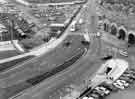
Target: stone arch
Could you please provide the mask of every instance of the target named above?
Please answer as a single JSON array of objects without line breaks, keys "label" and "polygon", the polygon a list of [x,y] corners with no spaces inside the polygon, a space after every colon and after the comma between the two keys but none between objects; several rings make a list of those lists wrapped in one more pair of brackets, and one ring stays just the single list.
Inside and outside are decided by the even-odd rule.
[{"label": "stone arch", "polygon": [[109,20],[105,19],[107,20],[104,20],[104,25],[103,23],[104,27],[104,31],[109,32],[110,30],[110,24]]},{"label": "stone arch", "polygon": [[122,26],[120,28],[119,26],[118,35],[118,39],[123,40],[125,40],[127,32],[126,28]]},{"label": "stone arch", "polygon": [[118,27],[116,23],[112,23],[111,25],[110,32],[112,35],[116,35],[118,30]]},{"label": "stone arch", "polygon": [[135,33],[130,31],[128,35],[128,43],[131,45],[135,44]]}]

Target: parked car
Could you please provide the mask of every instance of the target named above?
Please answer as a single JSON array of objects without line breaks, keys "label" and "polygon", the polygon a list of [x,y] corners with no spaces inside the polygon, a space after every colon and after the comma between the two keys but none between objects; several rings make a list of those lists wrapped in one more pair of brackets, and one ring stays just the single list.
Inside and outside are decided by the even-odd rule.
[{"label": "parked car", "polygon": [[135,80],[135,75],[131,75],[130,78],[134,80]]},{"label": "parked car", "polygon": [[96,99],[94,97],[90,97],[87,99]]},{"label": "parked car", "polygon": [[111,92],[109,90],[104,87],[100,86],[96,87],[95,90],[96,90],[102,94],[103,95],[107,95]]},{"label": "parked car", "polygon": [[123,74],[131,74],[135,75],[135,71],[130,70],[126,70]]},{"label": "parked car", "polygon": [[134,80],[128,77],[124,77],[122,76],[118,79],[123,80],[124,80],[131,84],[132,82],[133,84]]},{"label": "parked car", "polygon": [[112,84],[114,85],[114,86],[118,88],[123,90],[124,89],[128,87],[129,87],[129,83],[125,82],[127,81],[122,80],[118,80]]},{"label": "parked car", "polygon": [[81,42],[82,44],[87,46],[88,44],[89,46],[90,42],[82,40]]},{"label": "parked car", "polygon": [[134,71],[135,73],[135,69],[134,68],[130,68],[130,71]]},{"label": "parked car", "polygon": [[114,92],[118,91],[118,88],[111,84],[102,83],[100,86],[102,86],[106,88],[111,91],[116,91]]},{"label": "parked car", "polygon": [[86,97],[86,96],[81,99],[89,99],[89,97]]},{"label": "parked car", "polygon": [[99,93],[95,92],[91,93],[88,97],[90,98],[87,99],[100,99],[100,97],[101,97]]},{"label": "parked car", "polygon": [[125,74],[121,75],[124,77],[128,77],[134,80],[135,80],[135,75],[131,73],[127,73],[129,74]]},{"label": "parked car", "polygon": [[91,93],[89,97],[92,96],[92,98],[94,94],[96,97],[96,98],[100,99],[104,97],[106,95],[102,92],[98,91],[94,89]]},{"label": "parked car", "polygon": [[123,83],[123,84],[125,88],[129,87],[129,83],[127,81],[123,80],[118,80],[115,82],[118,82]]},{"label": "parked car", "polygon": [[106,56],[101,58],[101,60],[106,61],[113,58],[113,56],[112,55],[108,55]]}]

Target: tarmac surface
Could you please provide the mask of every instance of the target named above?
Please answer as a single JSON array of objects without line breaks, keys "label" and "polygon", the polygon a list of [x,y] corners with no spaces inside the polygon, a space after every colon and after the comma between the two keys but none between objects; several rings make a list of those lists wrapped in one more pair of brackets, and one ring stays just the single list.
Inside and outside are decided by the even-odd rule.
[{"label": "tarmac surface", "polygon": [[[19,94],[18,95],[20,96],[15,98],[18,99],[45,99],[43,98],[50,99],[58,99],[62,96],[65,96],[66,94],[65,86],[80,86],[77,88],[81,91],[84,87],[84,86],[87,82],[86,78],[88,78],[98,69],[102,62],[96,57],[96,55],[99,50],[98,51],[99,43],[99,39],[93,39],[95,40],[91,41],[89,49],[86,55],[81,58],[78,62],[72,66],[59,73],[54,76],[51,77],[37,85],[36,86],[24,91]],[[95,28],[93,28],[94,19],[95,19],[92,15],[92,20],[90,15],[89,18],[87,20],[87,26],[88,24],[90,29],[85,29],[91,33],[95,33]],[[89,5],[93,2],[90,1],[79,14],[75,20],[78,20],[83,13],[83,12],[86,7],[87,10],[85,11],[90,11],[91,6]],[[77,37],[77,34],[80,35],[80,33],[77,33],[76,35]],[[74,36],[72,35],[75,35],[71,33],[70,35]],[[85,13],[86,15],[86,12]],[[31,90],[33,91],[30,91]],[[50,97],[52,98],[49,98]]]},{"label": "tarmac surface", "polygon": [[[82,34],[86,32],[88,32],[90,36],[92,32],[93,33],[96,33],[96,29],[95,25],[96,16],[93,16],[94,10],[92,9],[94,5],[92,5],[94,1],[95,0],[90,0],[86,5],[84,10],[82,7],[81,11],[74,20],[78,20],[81,17],[88,13],[88,19],[86,19],[87,23],[87,29],[84,30],[86,31],[70,32],[70,25],[66,32],[70,33],[69,34],[67,38],[55,49],[47,54],[40,57],[24,64],[25,65],[20,67],[22,68],[15,69],[8,72],[6,72],[1,75],[0,76],[3,80],[3,82],[0,82],[1,86],[4,85],[5,88],[0,90],[2,94],[2,99],[7,99],[12,96],[15,95],[15,97],[9,99],[74,99],[78,97],[81,91],[82,92],[86,88],[90,78],[104,62],[100,58],[107,55],[108,53],[113,55],[115,59],[116,58],[119,58],[127,60],[130,64],[129,64],[133,69],[135,65],[134,59],[135,61],[134,51],[132,47],[132,49],[128,49],[129,56],[127,57],[120,55],[118,49],[122,49],[127,47],[123,44],[123,41],[116,41],[116,38],[110,36],[111,39],[105,39],[109,37],[106,35],[102,38],[91,38],[90,46],[85,46],[80,42],[85,39],[84,38]],[[27,87],[31,86],[31,84],[27,82],[23,82],[27,79],[35,76],[36,75],[42,74],[45,72],[47,72],[53,68],[58,66],[68,60],[82,50],[87,50],[87,51],[81,58],[72,65],[65,69],[50,77],[43,80],[39,83],[29,88]],[[134,87],[133,89],[129,89],[122,91],[117,92],[119,93],[113,93],[107,97],[105,98],[110,99],[133,99],[134,95]],[[65,46],[65,42],[68,42],[69,40],[71,44],[69,46]],[[39,68],[37,71],[37,66],[39,66]],[[85,11],[87,12],[82,12]],[[116,42],[115,44],[113,43]],[[4,82],[5,84],[2,83]],[[75,92],[76,94],[73,93]],[[75,95],[70,95],[73,94]]]}]

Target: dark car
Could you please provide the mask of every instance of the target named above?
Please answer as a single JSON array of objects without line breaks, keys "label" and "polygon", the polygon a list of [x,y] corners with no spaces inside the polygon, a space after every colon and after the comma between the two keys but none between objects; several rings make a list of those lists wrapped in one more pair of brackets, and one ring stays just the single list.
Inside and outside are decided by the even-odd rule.
[{"label": "dark car", "polygon": [[133,83],[134,81],[134,80],[128,77],[121,76],[119,79],[122,80],[124,80],[128,82],[129,83]]},{"label": "dark car", "polygon": [[129,70],[126,71],[122,74],[131,74],[135,75],[135,71]]},{"label": "dark car", "polygon": [[117,88],[113,85],[111,84],[107,84],[103,83],[99,86],[102,86],[111,91],[114,91],[115,92],[119,90],[118,88]]},{"label": "dark car", "polygon": [[135,69],[134,68],[130,68],[130,70],[135,72]]},{"label": "dark car", "polygon": [[66,41],[65,43],[64,41],[64,46],[67,47],[69,47],[72,43],[72,41]]},{"label": "dark car", "polygon": [[[99,94],[95,94],[95,93],[92,94],[89,96],[89,99],[91,98],[91,99],[93,98],[93,99],[102,99],[102,97],[99,96]],[[91,98],[91,97],[93,97]]]},{"label": "dark car", "polygon": [[90,42],[82,40],[81,43],[86,46],[90,44]]},{"label": "dark car", "polygon": [[92,91],[92,92],[86,95],[86,96],[91,97],[93,97],[95,99],[102,99],[102,98],[101,94],[96,91]]},{"label": "dark car", "polygon": [[131,79],[135,80],[135,75],[131,73],[127,73],[129,74],[122,74],[122,77],[129,77]]},{"label": "dark car", "polygon": [[108,55],[106,56],[101,58],[101,60],[106,61],[112,59],[114,57],[112,55]]}]

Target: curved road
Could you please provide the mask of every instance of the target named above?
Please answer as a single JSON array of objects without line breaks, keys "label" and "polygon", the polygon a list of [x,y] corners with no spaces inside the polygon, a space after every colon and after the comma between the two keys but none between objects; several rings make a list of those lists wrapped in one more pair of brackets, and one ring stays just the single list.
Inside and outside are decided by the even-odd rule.
[{"label": "curved road", "polygon": [[[33,87],[28,89],[29,90],[25,90],[14,97],[10,99],[61,99],[71,99],[73,98],[61,98],[63,97],[69,93],[72,93],[71,90],[77,90],[77,92],[81,92],[86,86],[84,85],[87,85],[88,81],[87,81],[92,74],[98,69],[102,62],[99,59],[99,57],[97,57],[98,53],[99,50],[97,49],[99,46],[99,39],[93,39],[93,41],[91,41],[90,47],[86,55],[81,59],[77,63],[61,72],[45,80],[39,84]],[[95,11],[91,8],[93,8],[93,1],[95,0],[88,1],[88,2],[81,11],[78,17],[83,17],[84,15],[84,13],[89,15],[91,16],[87,16],[88,18],[86,21],[88,26],[86,27],[89,28],[85,30],[85,32],[87,31],[91,35],[90,33],[95,33],[96,31],[95,25],[96,17],[92,11]],[[73,99],[77,98],[77,96],[80,94],[77,94]],[[87,13],[83,11],[88,11]],[[90,14],[91,12],[92,14],[92,15]]]},{"label": "curved road", "polygon": [[[71,25],[70,25],[65,32],[69,34],[68,35],[66,38],[63,42],[64,43],[59,44],[55,49],[48,53],[30,61],[26,62],[20,66],[16,68],[11,69],[7,71],[0,73],[0,82],[1,90],[0,88],[1,95],[1,99],[6,99],[13,95],[18,93],[27,88],[31,87],[31,84],[25,81],[27,80],[34,77],[38,75],[40,75],[53,69],[54,68],[55,68],[63,63],[68,60],[76,54],[82,50],[88,49],[88,45],[81,44],[83,43],[81,42],[85,40],[83,33],[81,36],[80,34],[76,35],[72,35],[70,32]],[[65,44],[65,42],[69,42],[67,41],[71,42],[71,45],[66,47]],[[79,19],[78,15],[75,19]]]}]

